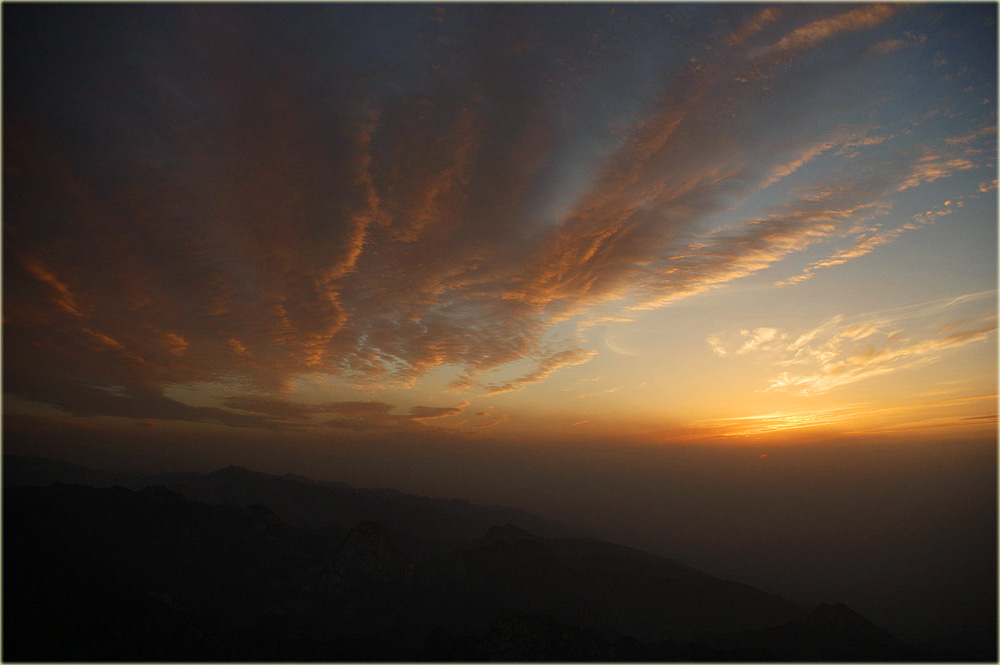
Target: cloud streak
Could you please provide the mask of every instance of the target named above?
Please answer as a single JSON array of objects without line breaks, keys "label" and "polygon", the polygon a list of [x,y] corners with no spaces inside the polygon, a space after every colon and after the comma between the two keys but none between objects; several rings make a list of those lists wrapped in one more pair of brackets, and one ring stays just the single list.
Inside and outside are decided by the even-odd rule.
[{"label": "cloud streak", "polygon": [[596,355],[596,351],[573,347],[556,353],[542,360],[532,372],[508,382],[487,386],[486,395],[495,395],[522,390],[530,384],[541,382],[554,372],[563,367],[583,364],[589,361]]},{"label": "cloud streak", "polygon": [[897,7],[889,4],[874,4],[861,7],[809,23],[792,31],[776,42],[755,52],[756,56],[771,56],[795,53],[811,48],[839,34],[870,28],[891,18],[897,12]]},{"label": "cloud streak", "polygon": [[[949,352],[987,339],[997,330],[997,315],[989,299],[995,291],[935,301],[882,314],[848,319],[838,316],[815,328],[799,335],[790,344],[785,341],[791,337],[773,328],[759,328],[752,332],[741,330],[741,337],[749,339],[739,348],[739,352],[766,352],[774,365],[804,367],[796,371],[782,371],[769,381],[763,392],[786,392],[801,396],[822,394],[844,386],[876,377],[900,372],[939,360]],[[728,355],[720,334],[709,337],[709,344],[720,349],[716,355]]]}]

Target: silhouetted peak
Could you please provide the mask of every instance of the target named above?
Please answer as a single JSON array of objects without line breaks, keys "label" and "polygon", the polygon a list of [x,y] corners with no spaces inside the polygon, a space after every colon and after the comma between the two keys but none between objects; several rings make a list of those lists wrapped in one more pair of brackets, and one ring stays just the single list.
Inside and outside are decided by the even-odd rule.
[{"label": "silhouetted peak", "polygon": [[243,466],[231,465],[213,472],[207,475],[213,478],[223,478],[244,479],[269,477],[269,474],[249,470]]},{"label": "silhouetted peak", "polygon": [[514,525],[508,522],[502,526],[491,526],[487,532],[484,538],[488,543],[503,542],[512,544],[524,539],[536,539],[537,536]]},{"label": "silhouetted peak", "polygon": [[814,627],[841,632],[850,632],[856,634],[863,634],[871,638],[877,638],[881,640],[896,640],[893,636],[887,631],[856,612],[842,603],[820,603],[802,622]]},{"label": "silhouetted peak", "polygon": [[152,486],[147,486],[139,491],[140,496],[147,498],[169,499],[181,501],[182,499],[179,494],[168,488],[162,485],[150,485]]},{"label": "silhouetted peak", "polygon": [[213,473],[220,474],[226,474],[247,473],[249,470],[244,467],[237,465],[230,465]]}]

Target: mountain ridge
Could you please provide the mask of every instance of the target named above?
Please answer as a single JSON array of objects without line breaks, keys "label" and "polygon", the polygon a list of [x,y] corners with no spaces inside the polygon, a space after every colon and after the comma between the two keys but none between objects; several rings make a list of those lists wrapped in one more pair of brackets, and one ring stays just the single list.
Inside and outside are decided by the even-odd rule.
[{"label": "mountain ridge", "polygon": [[[4,456],[4,478],[5,606],[5,634],[21,636],[4,642],[4,657],[62,660],[80,658],[146,660],[164,658],[284,660],[296,655],[323,660],[513,659],[518,660],[731,660],[823,658],[924,660],[928,658],[840,604],[809,609],[738,582],[722,580],[670,559],[594,538],[555,533],[539,534],[473,504],[383,494],[310,484],[232,466],[209,474],[157,475],[177,486],[96,487],[78,483],[38,485],[56,475],[112,481],[122,476]],[[91,643],[99,635],[108,640],[124,628],[139,630],[140,619],[150,622],[148,643],[135,642],[122,653],[104,653]],[[340,500],[356,503],[323,524],[303,514],[302,502],[315,509],[334,507]],[[74,632],[79,612],[93,602],[104,620],[88,616],[88,635]],[[72,653],[46,652],[42,645],[66,643]],[[53,614],[54,628],[40,624],[39,607]],[[266,502],[269,498],[300,521],[294,524]],[[459,529],[439,528],[453,518],[467,520]],[[343,520],[366,512],[388,519]],[[155,477],[126,478],[133,485]],[[494,521],[466,539],[469,531]]]}]

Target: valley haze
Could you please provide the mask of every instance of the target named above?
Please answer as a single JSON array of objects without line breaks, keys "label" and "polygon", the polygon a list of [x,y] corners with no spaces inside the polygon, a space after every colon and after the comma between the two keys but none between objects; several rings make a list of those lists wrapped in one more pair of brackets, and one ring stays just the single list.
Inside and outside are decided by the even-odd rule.
[{"label": "valley haze", "polygon": [[[726,645],[740,660],[775,654],[823,656],[834,625],[857,638],[854,653],[995,659],[997,631],[997,4],[988,3],[5,3],[3,16],[3,453],[44,466],[55,460],[121,476],[127,489],[6,485],[18,551],[39,578],[73,560],[72,510],[159,514],[216,544],[186,572],[206,575],[230,549],[220,532],[289,570],[246,606],[303,618],[338,606],[345,632],[380,607],[373,590],[397,573],[415,588],[436,583],[490,614],[490,585],[471,573],[508,554],[511,579],[549,569],[628,606],[637,581],[602,587],[579,571],[580,551],[560,540],[582,534],[655,557],[664,576],[690,566],[698,580],[728,580],[808,612],[727,633],[726,642],[662,643],[667,633],[641,632],[654,601],[637,601],[627,631],[603,616],[524,610],[530,584],[509,600],[512,613],[475,627],[405,625],[413,656],[514,656],[517,636],[534,635],[552,648],[541,655],[709,659]],[[448,501],[508,507],[453,541],[413,551],[369,517],[334,528],[295,523],[275,505],[230,507],[136,480],[154,474],[195,473],[211,478],[234,466],[302,488],[338,483]],[[172,605],[148,595],[140,582],[164,563],[153,546],[101,596],[112,617],[156,617],[156,649],[185,648],[201,654],[320,654],[334,636],[320,628],[302,637],[267,613],[234,617],[211,638],[193,638],[219,610],[207,597],[237,598],[259,563],[247,558],[207,596]],[[111,532],[91,564],[108,577],[128,533]],[[343,657],[376,657],[370,636],[344,643]],[[133,526],[140,542],[168,542],[171,531]],[[65,583],[87,598],[80,565],[67,569]],[[342,571],[313,586],[314,559]],[[3,612],[32,626],[29,602]],[[31,511],[52,515],[52,531],[32,524]],[[396,558],[362,554],[383,541]],[[51,556],[35,561],[24,552],[49,544]],[[572,533],[544,531],[558,521]]]}]

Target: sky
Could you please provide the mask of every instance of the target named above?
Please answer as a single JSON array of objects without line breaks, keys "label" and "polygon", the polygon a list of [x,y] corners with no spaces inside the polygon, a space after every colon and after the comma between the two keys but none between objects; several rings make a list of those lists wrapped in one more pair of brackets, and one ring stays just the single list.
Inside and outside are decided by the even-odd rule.
[{"label": "sky", "polygon": [[[712,570],[772,585],[814,577],[823,554],[762,552],[764,513],[733,522],[739,500],[783,510],[786,536],[807,521],[788,512],[789,502],[814,506],[811,522],[827,519],[837,478],[866,486],[847,514],[869,501],[868,529],[912,517],[913,501],[940,492],[941,501],[907,534],[931,544],[933,527],[971,509],[979,519],[955,537],[983,544],[995,520],[997,397],[997,9],[995,4],[242,4],[60,5],[4,3],[3,404],[6,450],[113,466],[210,469],[227,463],[530,507],[614,533],[616,501],[633,516],[618,538],[704,560]],[[669,538],[650,525],[695,495],[701,508]],[[719,555],[720,541],[697,536],[704,520],[735,538],[746,523],[745,554]],[[856,525],[843,520],[838,535],[856,557],[866,549]],[[913,565],[926,571],[955,552],[942,551]],[[975,572],[995,566],[977,544]],[[783,560],[783,577],[761,563]],[[883,573],[899,554],[885,550]]]}]

